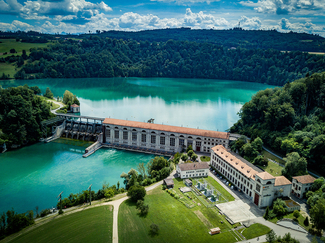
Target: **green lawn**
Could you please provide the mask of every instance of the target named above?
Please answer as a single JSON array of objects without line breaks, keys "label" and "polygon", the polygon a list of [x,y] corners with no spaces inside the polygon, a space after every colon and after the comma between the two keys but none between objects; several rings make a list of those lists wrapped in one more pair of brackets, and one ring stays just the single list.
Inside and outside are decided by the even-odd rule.
[{"label": "green lawn", "polygon": [[252,239],[266,234],[270,231],[270,227],[269,229],[268,227],[258,223],[256,223],[247,228],[242,231],[242,235],[248,240],[248,239]]},{"label": "green lawn", "polygon": [[281,164],[285,164],[285,161],[281,159],[280,159],[272,154],[268,152],[265,150],[263,150],[262,152],[262,156],[263,155],[267,158],[271,159]]},{"label": "green lawn", "polygon": [[[0,77],[1,77],[3,73],[7,75],[9,74],[10,76],[8,77],[13,78],[14,78],[14,76],[16,72],[16,67],[14,65],[7,63],[0,63]],[[0,57],[2,57],[1,55]]]},{"label": "green lawn", "polygon": [[259,167],[271,174],[271,175],[276,176],[280,176],[282,175],[281,170],[284,168],[282,167],[281,166],[269,161],[267,167],[261,166],[257,166]]},{"label": "green lawn", "polygon": [[[300,215],[298,219],[298,221],[299,225],[303,227],[307,230],[309,230],[310,229],[312,225],[310,221],[309,224],[309,226],[305,226],[303,222],[304,222],[305,218],[304,216]],[[289,213],[291,214],[288,214],[282,217],[278,217],[280,218],[276,217],[275,218],[268,220],[273,223],[277,223],[277,221],[283,218],[287,218],[294,219],[293,213]]]},{"label": "green lawn", "polygon": [[23,242],[21,243],[29,242],[48,243],[55,242],[53,243],[60,242],[112,242],[113,209],[112,206],[101,206],[64,216],[60,217],[30,231],[23,234],[10,242]]},{"label": "green lawn", "polygon": [[210,157],[208,156],[201,156],[200,159],[202,162],[209,162],[210,161]]},{"label": "green lawn", "polygon": [[[13,55],[22,55],[22,50],[26,50],[27,55],[29,55],[30,51],[28,51],[32,48],[43,48],[47,47],[50,42],[48,43],[30,43],[20,42],[16,42],[16,39],[0,39],[0,41],[3,43],[0,43],[0,53],[8,52],[7,53],[9,54],[5,55],[1,55],[0,57],[5,57]],[[15,49],[17,53],[9,53],[10,51],[10,49]]]},{"label": "green lawn", "polygon": [[[220,242],[236,242],[237,238],[234,237],[234,233],[230,231],[230,227],[227,223],[222,224],[219,222],[225,220],[213,209],[207,208],[203,205],[190,209],[161,189],[161,185],[149,193],[145,198],[145,204],[149,204],[149,211],[148,215],[144,217],[139,215],[134,203],[132,203],[128,200],[122,203],[119,209],[118,223],[119,227],[119,242],[123,243],[140,242],[209,242],[213,241]],[[159,234],[155,236],[151,236],[149,230],[152,223],[159,225]],[[222,234],[212,236],[208,234],[211,227],[220,227]],[[175,185],[175,190],[179,189]]]},{"label": "green lawn", "polygon": [[225,189],[215,180],[211,177],[204,178],[207,180],[208,184],[209,183],[220,192],[223,196],[223,197],[229,201],[233,201],[235,200],[233,196]]}]

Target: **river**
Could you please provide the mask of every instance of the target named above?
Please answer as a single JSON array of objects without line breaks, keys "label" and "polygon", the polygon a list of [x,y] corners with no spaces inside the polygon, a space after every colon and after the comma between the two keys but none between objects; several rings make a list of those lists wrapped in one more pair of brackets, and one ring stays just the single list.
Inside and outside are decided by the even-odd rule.
[{"label": "river", "polygon": [[[274,87],[268,85],[236,81],[196,79],[137,78],[113,78],[111,79],[57,79],[13,81],[0,81],[3,88],[27,84],[31,86],[37,85],[44,93],[47,86],[56,96],[63,96],[64,91],[68,90],[77,96],[81,104],[81,115],[100,117],[107,117],[140,121],[146,121],[151,118],[155,118],[155,123],[221,131],[225,131],[238,120],[238,112],[244,103],[250,100],[251,96],[260,90]],[[147,163],[154,156],[109,149],[102,149],[87,158],[82,158],[82,154],[88,143],[61,139],[48,144],[40,143],[5,153],[0,155],[0,189],[1,193],[0,212],[4,212],[13,207],[16,212],[24,212],[37,206],[41,209],[48,208],[56,205],[56,196],[63,190],[63,197],[67,197],[71,193],[77,193],[87,189],[91,183],[93,191],[100,189],[103,183],[116,184],[118,180],[122,185],[123,183],[119,177],[122,172],[127,172],[132,168],[136,168],[139,162]]]}]

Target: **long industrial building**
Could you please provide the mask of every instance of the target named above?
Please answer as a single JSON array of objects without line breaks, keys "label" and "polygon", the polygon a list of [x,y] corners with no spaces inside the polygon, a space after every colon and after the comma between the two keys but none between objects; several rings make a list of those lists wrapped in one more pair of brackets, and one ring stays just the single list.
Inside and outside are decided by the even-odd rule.
[{"label": "long industrial building", "polygon": [[212,131],[192,128],[174,126],[157,124],[133,121],[116,119],[110,118],[106,118],[103,122],[103,139],[102,143],[118,144],[119,145],[131,146],[144,149],[149,149],[170,152],[172,153],[179,152],[191,145],[194,151],[210,153],[212,146],[221,145],[228,149],[229,143],[229,133],[225,132]]},{"label": "long industrial building", "polygon": [[283,196],[289,197],[290,195],[292,184],[286,177],[282,176],[275,177],[255,166],[238,155],[228,150],[220,144],[211,149],[211,165],[247,196],[250,200],[260,207],[265,207],[270,206],[275,198]]}]

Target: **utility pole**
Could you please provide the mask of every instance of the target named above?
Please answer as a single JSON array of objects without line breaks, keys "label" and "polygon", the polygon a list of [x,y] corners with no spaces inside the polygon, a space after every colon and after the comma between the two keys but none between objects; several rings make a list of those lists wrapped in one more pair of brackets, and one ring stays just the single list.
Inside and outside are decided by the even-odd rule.
[{"label": "utility pole", "polygon": [[56,197],[60,199],[58,200],[60,203],[60,210],[62,210],[62,195],[63,191]]},{"label": "utility pole", "polygon": [[89,191],[89,196],[90,206],[91,204],[91,188],[92,184],[91,184],[88,189]]}]

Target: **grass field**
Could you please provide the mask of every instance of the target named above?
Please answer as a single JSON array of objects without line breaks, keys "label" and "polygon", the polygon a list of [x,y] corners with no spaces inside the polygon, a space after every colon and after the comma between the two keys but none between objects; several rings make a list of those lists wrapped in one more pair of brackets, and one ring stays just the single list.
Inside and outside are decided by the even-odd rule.
[{"label": "grass field", "polygon": [[40,243],[63,242],[112,242],[113,209],[112,206],[102,206],[89,209],[69,215],[60,217],[30,231],[18,237],[11,242],[17,243],[36,242]]},{"label": "grass field", "polygon": [[284,165],[285,163],[285,161],[281,159],[280,159],[272,154],[268,152],[265,150],[263,150],[262,153],[262,155],[266,156],[265,157],[275,161],[279,163]]},{"label": "grass field", "polygon": [[263,235],[267,234],[270,230],[268,227],[258,223],[256,223],[247,228],[242,231],[242,235],[248,240],[248,239],[252,239],[260,236]]},{"label": "grass field", "polygon": [[[303,222],[304,222],[305,218],[305,217],[300,214],[299,219],[298,217],[298,221],[299,225],[303,227],[307,230],[310,230],[308,229],[312,228],[312,226],[311,222],[309,222],[309,226],[305,226]],[[270,220],[269,221],[273,223],[275,223],[279,220],[283,218],[295,219],[294,218],[293,213],[289,213],[291,214],[288,214],[282,217],[278,218],[276,217]]]},{"label": "grass field", "polygon": [[0,77],[1,77],[3,73],[7,75],[9,74],[10,76],[10,78],[14,78],[14,76],[16,72],[15,68],[17,68],[13,65],[8,63],[0,63]]},{"label": "grass field", "polygon": [[[29,50],[32,48],[43,48],[47,47],[49,43],[30,43],[20,42],[16,42],[16,39],[0,39],[0,41],[3,43],[0,43],[0,53],[8,52],[7,53],[9,54],[5,55],[0,55],[0,57],[5,57],[13,55],[22,55],[22,50],[26,50],[27,56],[30,52]],[[13,53],[9,53],[10,49],[15,49],[17,53],[11,54]]]},{"label": "grass field", "polygon": [[281,176],[281,170],[284,168],[282,167],[281,166],[269,161],[267,167],[259,166],[257,167],[259,167],[271,174],[271,175],[276,176]]},{"label": "grass field", "polygon": [[225,198],[229,201],[233,201],[235,200],[233,196],[226,190],[216,181],[213,178],[209,177],[208,177],[204,179],[208,180],[206,181],[209,183],[220,192],[223,196]]},{"label": "grass field", "polygon": [[[118,226],[119,224],[119,242],[123,243],[140,242],[209,242],[213,241],[220,242],[233,242],[237,241],[228,225],[220,223],[221,216],[217,214],[216,210],[208,208],[202,205],[191,209],[189,209],[180,202],[161,189],[161,187],[159,187],[149,192],[145,199],[145,204],[149,204],[149,211],[148,215],[144,217],[139,215],[134,203],[127,201],[123,202],[119,209]],[[154,236],[150,234],[149,230],[152,223],[158,224],[159,230],[159,234]],[[221,234],[212,236],[208,234],[210,227],[221,227]]]},{"label": "grass field", "polygon": [[210,161],[210,157],[208,156],[201,156],[200,159],[202,162],[209,162]]}]

